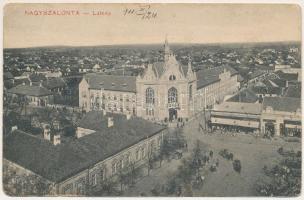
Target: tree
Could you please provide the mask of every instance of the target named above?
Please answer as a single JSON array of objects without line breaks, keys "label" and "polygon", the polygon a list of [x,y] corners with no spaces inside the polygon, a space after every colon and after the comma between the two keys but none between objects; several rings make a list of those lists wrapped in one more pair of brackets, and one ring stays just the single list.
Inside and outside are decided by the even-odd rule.
[{"label": "tree", "polygon": [[123,186],[128,184],[129,182],[130,177],[130,173],[127,172],[129,171],[126,171],[122,169],[121,171],[120,169],[118,176],[118,180],[120,184],[120,190],[122,193],[123,189]]},{"label": "tree", "polygon": [[165,139],[162,143],[160,147],[160,150],[158,156],[160,166],[161,168],[162,162],[165,159],[163,158],[168,158],[169,156],[170,151],[170,147],[168,141]]},{"label": "tree", "polygon": [[147,160],[148,175],[149,176],[150,175],[150,171],[153,167],[153,164],[155,160],[155,155],[152,150],[151,148],[148,152],[147,156],[148,162]]},{"label": "tree", "polygon": [[135,181],[141,174],[142,173],[141,168],[137,167],[136,168],[136,164],[133,160],[132,163],[131,161],[128,167],[130,169],[128,169],[130,180],[131,178],[131,183],[132,185],[135,184]]}]

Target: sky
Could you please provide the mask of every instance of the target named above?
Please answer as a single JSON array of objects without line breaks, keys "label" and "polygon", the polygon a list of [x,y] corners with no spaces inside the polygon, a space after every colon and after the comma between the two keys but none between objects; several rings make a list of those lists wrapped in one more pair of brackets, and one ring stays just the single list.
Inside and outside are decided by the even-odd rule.
[{"label": "sky", "polygon": [[[41,46],[65,45],[66,46],[85,46],[127,44],[150,44],[163,43],[167,34],[168,39],[170,43],[229,43],[289,41],[301,41],[301,11],[299,6],[290,4],[169,4],[151,4],[149,10],[148,5],[130,4],[19,4],[14,4],[7,4],[4,9],[4,17],[3,28],[4,40],[3,42],[4,48],[17,48]],[[73,11],[76,13],[78,10],[79,15],[48,15],[38,14],[43,11],[52,12]],[[155,14],[156,18],[142,19],[142,8]],[[124,15],[126,9],[131,12]],[[99,11],[102,15],[92,15],[97,13]]]}]

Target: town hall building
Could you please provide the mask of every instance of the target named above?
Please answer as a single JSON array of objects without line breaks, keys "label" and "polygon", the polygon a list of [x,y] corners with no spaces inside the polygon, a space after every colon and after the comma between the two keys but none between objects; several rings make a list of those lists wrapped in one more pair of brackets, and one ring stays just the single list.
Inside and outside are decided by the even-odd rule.
[{"label": "town hall building", "polygon": [[164,46],[164,61],[148,64],[143,73],[137,76],[129,76],[107,75],[95,73],[86,74],[79,85],[79,106],[88,112],[92,110],[104,110],[108,112],[129,114],[153,121],[182,121],[191,118],[195,113],[206,108],[212,107],[213,105],[222,101],[226,95],[230,95],[236,93],[239,88],[237,80],[237,71],[230,67],[226,66],[222,66],[210,69],[204,69],[194,72],[190,60],[186,66],[177,61],[176,57],[170,48],[167,39]]}]

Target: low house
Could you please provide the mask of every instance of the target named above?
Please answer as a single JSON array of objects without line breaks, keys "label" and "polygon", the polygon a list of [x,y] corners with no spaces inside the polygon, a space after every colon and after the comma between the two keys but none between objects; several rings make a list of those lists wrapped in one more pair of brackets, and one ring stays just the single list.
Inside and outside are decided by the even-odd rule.
[{"label": "low house", "polygon": [[38,86],[33,85],[30,81],[30,83],[31,84],[27,85],[24,83],[15,87],[12,88],[7,91],[8,95],[12,95],[13,98],[25,98],[25,100],[30,104],[28,105],[41,106],[45,106],[53,102],[53,93],[47,89],[42,86],[42,84],[41,84]]},{"label": "low house", "polygon": [[55,93],[61,94],[61,93],[67,86],[67,85],[63,78],[57,77],[53,78],[48,78],[42,82],[42,85],[49,90]]},{"label": "low house", "polygon": [[279,136],[284,135],[288,136],[289,135],[294,135],[301,136],[301,98],[281,97],[265,97],[263,101],[263,108],[261,116],[261,131],[268,134],[272,136],[274,135]]},{"label": "low house", "polygon": [[[118,174],[122,169],[126,169],[131,165],[137,167],[147,162],[149,155],[157,152],[167,131],[166,127],[151,122],[144,119],[116,114],[105,113],[100,111],[92,111],[86,114],[79,124],[77,132],[77,139],[63,140],[61,136],[51,140],[45,139],[42,137],[35,137],[27,133],[17,130],[14,131],[5,138],[3,152],[5,164],[25,171],[29,171],[42,177],[51,182],[52,188],[51,193],[55,195],[66,195],[64,194],[83,195],[88,194],[89,191],[100,190],[103,183],[110,179],[116,179]],[[48,138],[48,133],[47,129],[44,136]]]},{"label": "low house", "polygon": [[217,127],[230,129],[234,129],[244,131],[259,131],[260,127],[260,117],[262,108],[261,104],[257,103],[230,102],[223,102],[222,104],[216,105],[214,107],[211,111],[211,123],[212,127]]}]

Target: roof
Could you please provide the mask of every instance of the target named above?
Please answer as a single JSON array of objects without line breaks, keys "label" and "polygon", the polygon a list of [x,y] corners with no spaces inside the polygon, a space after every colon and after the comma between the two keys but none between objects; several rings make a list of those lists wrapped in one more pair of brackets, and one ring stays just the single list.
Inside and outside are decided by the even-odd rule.
[{"label": "roof", "polygon": [[296,112],[297,110],[297,109],[301,108],[301,100],[300,98],[284,97],[264,97],[263,104],[263,108],[264,110],[269,106],[273,108],[273,110],[280,111],[292,112]]},{"label": "roof", "polygon": [[99,89],[110,90],[127,92],[131,92],[135,93],[136,91],[136,77],[134,76],[124,76],[108,75],[92,73],[85,75],[85,79],[86,79],[89,85],[89,88],[94,89]]},{"label": "roof", "polygon": [[284,96],[287,97],[301,98],[301,85],[290,85],[286,90]]},{"label": "roof", "polygon": [[257,87],[253,87],[251,88],[253,92],[255,92],[257,94],[272,94],[281,95],[283,90],[283,88],[277,87],[267,87],[255,86]]},{"label": "roof", "polygon": [[264,74],[265,72],[261,70],[257,70],[253,71],[250,75],[249,73],[249,78],[250,80],[258,77]]},{"label": "roof", "polygon": [[258,97],[252,90],[248,89],[243,89],[245,90],[242,90],[238,93],[232,97],[227,100],[227,102],[240,102],[249,103],[253,103],[257,102],[259,98]]},{"label": "roof", "polygon": [[[156,134],[165,129],[165,127],[140,118],[122,119],[123,118],[117,119],[114,115],[114,127],[99,129],[95,132],[77,139],[73,139],[55,146],[48,141],[31,135],[18,130],[13,132],[4,139],[4,143],[3,154],[5,158],[54,182],[60,182],[76,174],[101,161],[106,159],[131,146],[136,144],[141,141]],[[87,114],[82,121],[83,125],[93,119],[95,123],[102,120],[102,118],[95,119],[96,116],[102,116],[102,112],[92,111]]]},{"label": "roof", "polygon": [[286,80],[280,79],[272,79],[268,80],[276,84],[277,86],[282,87],[286,87]]},{"label": "roof", "polygon": [[253,114],[260,114],[262,109],[262,105],[258,103],[252,103],[234,102],[223,102],[222,104],[216,105],[215,105],[213,110],[215,111],[228,112],[238,113]]},{"label": "roof", "polygon": [[285,73],[281,71],[276,71],[278,72],[274,72],[280,77],[280,79],[288,80],[286,81],[297,80],[298,78],[298,74],[286,73]]},{"label": "roof", "polygon": [[43,81],[42,85],[47,88],[49,89],[60,88],[65,87],[66,85],[65,81],[62,78],[56,77],[52,78],[48,78],[44,81]]},{"label": "roof", "polygon": [[3,77],[4,75],[4,80],[14,79],[14,77],[12,73],[10,72],[4,72]]},{"label": "roof", "polygon": [[196,72],[197,78],[197,89],[199,89],[206,86],[218,81],[220,81],[219,76],[224,70],[225,69],[231,72],[231,76],[238,74],[238,72],[234,69],[232,67],[226,66],[220,66],[222,67],[218,67],[210,69],[203,69]]},{"label": "roof", "polygon": [[35,97],[43,96],[47,96],[52,94],[52,92],[47,89],[43,87],[31,85],[26,85],[20,84],[22,85],[17,85],[17,86],[12,88],[8,90],[8,93],[23,95],[32,96],[37,96]]},{"label": "roof", "polygon": [[237,81],[239,82],[243,82],[244,80],[244,79],[239,73],[237,76]]},{"label": "roof", "polygon": [[[164,73],[166,69],[165,68],[165,62],[157,62],[153,63],[153,68],[152,68],[154,71],[157,76],[158,74],[158,77],[161,77],[163,73]],[[179,67],[179,69],[181,72],[182,73],[185,75],[187,74],[188,66],[184,65],[179,62],[177,62]]]}]

